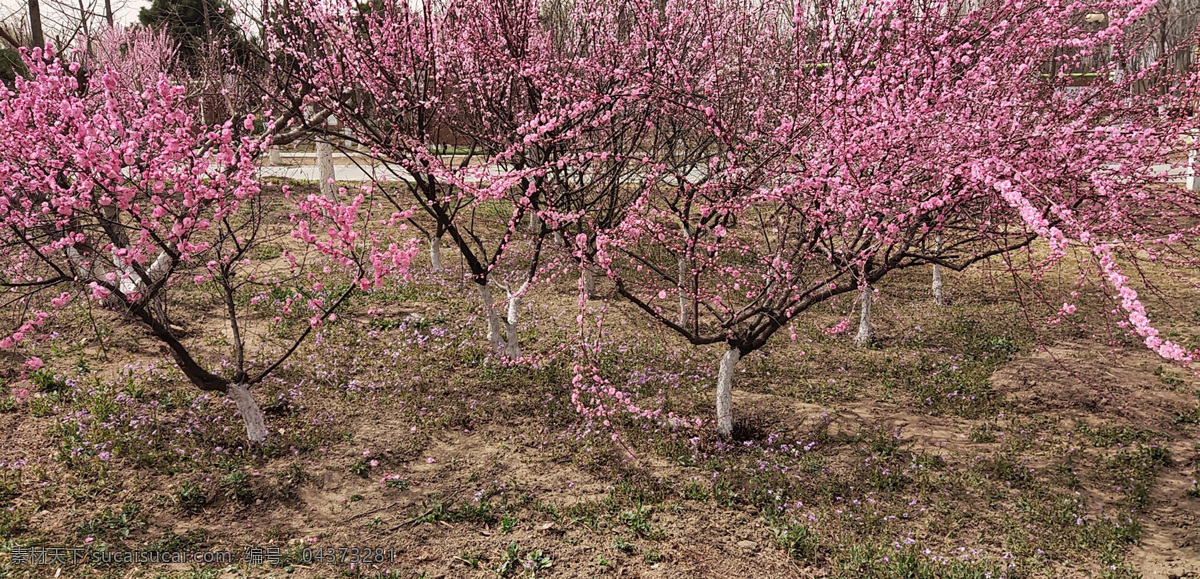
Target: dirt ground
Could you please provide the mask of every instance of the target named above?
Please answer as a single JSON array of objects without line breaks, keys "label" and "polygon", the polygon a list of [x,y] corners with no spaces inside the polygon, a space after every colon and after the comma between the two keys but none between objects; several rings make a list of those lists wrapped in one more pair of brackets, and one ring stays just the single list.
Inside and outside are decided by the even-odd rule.
[{"label": "dirt ground", "polygon": [[[92,328],[77,329],[66,346],[43,353],[50,370],[20,380],[11,372],[0,420],[1,577],[1084,577],[1200,578],[1198,380],[1188,369],[1170,366],[1119,333],[1082,331],[1103,324],[1104,304],[1080,304],[1080,325],[1029,324],[1018,305],[983,267],[951,278],[954,301],[941,309],[928,303],[925,272],[906,273],[880,288],[876,344],[855,349],[846,337],[827,335],[849,304],[823,309],[802,323],[795,339],[782,339],[742,361],[733,403],[739,421],[732,444],[694,427],[614,415],[609,426],[580,417],[571,402],[574,355],[557,348],[576,313],[572,279],[540,289],[526,304],[525,348],[541,354],[536,364],[509,366],[487,348],[473,294],[426,272],[409,286],[358,301],[254,394],[266,410],[273,437],[263,447],[247,448],[232,403],[189,388],[150,336],[100,311]],[[717,350],[689,347],[615,301],[607,317],[613,328],[600,368],[636,399],[688,417],[710,417]],[[144,551],[230,553],[232,559],[211,565],[129,563],[33,566],[20,560],[29,549],[79,546],[90,554]],[[189,339],[218,352],[225,333],[201,297],[179,310],[179,323]],[[1155,310],[1177,340],[1196,339],[1190,311]],[[369,563],[345,560],[370,552]]]}]

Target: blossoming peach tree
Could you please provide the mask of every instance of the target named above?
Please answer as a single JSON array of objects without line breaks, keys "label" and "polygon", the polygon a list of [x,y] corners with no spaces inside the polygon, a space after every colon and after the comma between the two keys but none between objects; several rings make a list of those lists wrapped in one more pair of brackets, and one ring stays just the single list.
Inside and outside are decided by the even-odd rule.
[{"label": "blossoming peach tree", "polygon": [[[1161,113],[1195,102],[1200,74],[1150,63],[1134,71],[1117,55],[1142,54],[1149,39],[1123,33],[1155,2],[1118,0],[1087,7],[1108,14],[1102,25],[1087,21],[1083,4],[1068,2],[905,0],[846,2],[679,2],[641,4],[629,29],[643,33],[629,45],[657,64],[651,99],[655,112],[640,138],[652,160],[636,185],[638,197],[616,218],[579,232],[579,250],[615,284],[619,295],[693,345],[724,344],[717,382],[717,431],[728,436],[732,429],[732,387],[736,365],[811,308],[848,292],[863,292],[896,270],[934,265],[955,270],[998,256],[1015,268],[1014,259],[1023,255],[1036,276],[1078,249],[1085,265],[1114,292],[1131,331],[1164,358],[1187,362],[1191,354],[1159,335],[1120,264],[1156,260],[1194,268],[1197,198],[1170,181],[1164,166],[1183,151],[1182,135],[1195,128],[1195,118]],[[594,413],[609,398],[628,405],[629,396],[606,386],[597,375],[578,379],[592,399],[579,406]],[[1073,91],[1063,90],[1075,72],[1096,72],[1096,83]]]},{"label": "blossoming peach tree", "polygon": [[[557,3],[560,27],[547,26],[543,16],[552,4],[535,0],[497,2],[490,0],[368,4],[341,0],[291,7],[283,5],[265,57],[287,74],[278,98],[281,106],[327,109],[351,129],[351,136],[382,164],[389,181],[381,190],[399,207],[416,204],[422,219],[412,222],[428,235],[433,267],[440,270],[442,241],[447,237],[464,262],[470,280],[477,286],[487,322],[487,337],[510,358],[519,358],[518,313],[540,272],[548,269],[548,237],[561,247],[560,229],[578,216],[579,198],[608,202],[608,198],[575,194],[592,186],[577,168],[595,144],[611,138],[618,111],[640,98],[643,78],[630,76],[615,20],[616,9],[583,3]],[[500,305],[493,295],[497,286],[508,294]],[[571,253],[558,252],[556,259],[567,259]],[[458,153],[442,154],[448,146]]]},{"label": "blossoming peach tree", "polygon": [[[251,442],[262,442],[268,436],[262,413],[249,390],[281,365],[317,327],[330,320],[352,292],[369,289],[391,274],[404,274],[413,251],[410,243],[388,241],[406,215],[397,211],[374,220],[370,189],[343,204],[312,198],[291,198],[290,219],[272,223],[266,189],[257,180],[255,159],[269,139],[255,133],[253,114],[207,126],[201,122],[184,84],[155,69],[149,78],[130,79],[110,65],[86,74],[47,47],[26,54],[29,75],[0,95],[0,131],[5,141],[0,154],[1,286],[5,310],[22,312],[14,331],[0,339],[0,348],[11,349],[36,338],[36,329],[74,300],[93,300],[149,332],[168,349],[177,366],[195,388],[225,394],[235,402]],[[181,284],[195,284],[215,298],[207,315],[225,322],[230,350],[218,354],[182,337],[164,297]],[[249,346],[248,320],[258,317],[253,296],[276,289],[285,290],[288,309],[306,322],[282,326],[295,329],[281,341]],[[260,264],[263,247],[290,234],[301,249],[283,254],[277,264]]]},{"label": "blossoming peach tree", "polygon": [[[1170,182],[1168,167],[1197,121],[1168,113],[1197,101],[1200,77],[1153,44],[1140,20],[1154,1],[900,0],[629,0],[611,3],[476,0],[367,4],[332,0],[274,10],[261,60],[278,84],[263,94],[280,115],[271,130],[288,126],[286,118],[335,115],[406,190],[379,181],[361,192],[288,199],[292,218],[286,225],[271,224],[254,159],[272,140],[250,114],[231,112],[218,124],[200,122],[184,87],[164,74],[130,83],[117,68],[97,66],[89,74],[37,50],[27,59],[30,73],[0,98],[0,209],[4,299],[20,317],[0,347],[20,348],[56,310],[81,297],[102,303],[159,338],[193,385],[228,394],[238,405],[253,441],[267,433],[248,389],[274,370],[354,293],[406,272],[415,246],[396,237],[405,222],[423,226],[438,257],[442,235],[451,237],[484,301],[490,339],[518,359],[516,311],[536,281],[568,260],[607,278],[618,296],[693,345],[723,345],[716,386],[717,432],[732,432],[732,386],[738,362],[817,305],[858,292],[865,314],[873,287],[894,271],[931,265],[958,271],[992,258],[1040,275],[1071,254],[1115,301],[1127,328],[1162,357],[1186,363],[1193,354],[1159,334],[1126,271],[1147,261],[1194,268],[1198,205],[1195,196]],[[229,363],[211,366],[175,328],[164,296],[185,281],[213,291],[232,337]],[[247,349],[245,294],[294,285],[281,314],[308,318],[286,341]],[[599,417],[617,407],[650,416],[627,394],[607,385],[594,366],[578,364],[574,396],[580,412]],[[302,250],[265,265],[254,247],[290,234]],[[490,286],[505,275],[510,282],[504,334]],[[1065,90],[1083,72],[1096,82]],[[444,154],[450,143],[471,153]]]}]

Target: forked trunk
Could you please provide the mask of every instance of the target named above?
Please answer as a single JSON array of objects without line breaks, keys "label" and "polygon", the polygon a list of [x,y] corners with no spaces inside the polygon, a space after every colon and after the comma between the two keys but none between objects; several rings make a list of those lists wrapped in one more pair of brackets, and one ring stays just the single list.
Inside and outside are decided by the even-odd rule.
[{"label": "forked trunk", "polygon": [[242,384],[235,383],[229,385],[227,389],[227,396],[234,401],[245,423],[247,438],[254,443],[260,443],[266,440],[267,433],[264,416],[261,410],[246,386]]},{"label": "forked trunk", "polygon": [[331,200],[335,200],[336,180],[332,156],[332,147],[329,143],[319,140],[316,144],[316,152],[319,176],[320,189],[323,196]]},{"label": "forked trunk", "polygon": [[430,244],[431,271],[435,273],[441,273],[443,269],[441,249],[441,241],[440,237],[430,236],[429,244]]},{"label": "forked trunk", "polygon": [[477,283],[487,322],[487,340],[498,346],[503,344],[503,339],[500,326],[500,321],[496,311],[490,285],[486,283]]},{"label": "forked trunk", "polygon": [[[114,247],[112,261],[116,269],[113,273],[118,276],[118,288],[121,293],[128,295],[145,290],[147,286],[143,279],[132,266],[117,255]],[[103,278],[106,274],[94,261],[85,265],[85,260],[72,245],[65,249],[69,259],[80,278]],[[151,283],[158,281],[172,264],[174,260],[163,250],[145,270]],[[150,311],[154,312],[158,319],[167,324],[166,303],[161,292],[154,296],[149,306]],[[111,295],[102,303],[107,307],[116,307],[120,301],[117,296]]]},{"label": "forked trunk", "polygon": [[866,286],[861,292],[861,303],[860,322],[857,334],[854,339],[854,343],[859,346],[865,346],[870,344],[873,339],[873,333],[871,324],[873,292],[870,286]]},{"label": "forked trunk", "polygon": [[740,350],[735,347],[730,347],[721,358],[718,375],[716,405],[717,411],[717,431],[720,436],[728,438],[732,435],[733,423],[732,398],[732,389],[735,370],[741,356]]}]

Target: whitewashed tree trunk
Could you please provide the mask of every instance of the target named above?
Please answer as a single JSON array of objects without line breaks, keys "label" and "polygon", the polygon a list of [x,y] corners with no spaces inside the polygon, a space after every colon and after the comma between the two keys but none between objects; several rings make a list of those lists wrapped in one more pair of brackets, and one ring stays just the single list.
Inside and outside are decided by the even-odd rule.
[{"label": "whitewashed tree trunk", "polygon": [[1197,160],[1197,149],[1190,149],[1188,153],[1188,163],[1186,173],[1186,186],[1188,191],[1200,191],[1200,176],[1197,175],[1197,170],[1196,166]]},{"label": "whitewashed tree trunk", "polygon": [[690,275],[690,267],[687,259],[681,257],[678,261],[679,287],[679,314],[678,321],[679,325],[686,328],[690,325],[690,301],[687,296],[685,291],[687,280]]},{"label": "whitewashed tree trunk", "polygon": [[269,164],[273,166],[278,166],[282,165],[282,158],[281,151],[279,147],[271,147],[269,151]]},{"label": "whitewashed tree trunk", "polygon": [[441,247],[442,249],[440,237],[434,236],[430,236],[429,245],[430,243],[430,248],[431,270],[435,273],[439,273],[443,271]]},{"label": "whitewashed tree trunk", "polygon": [[508,300],[507,317],[505,323],[505,327],[507,339],[506,350],[506,356],[510,358],[520,358],[522,354],[519,343],[518,330],[518,325],[519,309],[525,292],[530,284],[527,279],[516,292],[508,292]]},{"label": "whitewashed tree trunk", "polygon": [[718,434],[724,437],[731,437],[733,427],[732,392],[734,373],[741,356],[740,350],[735,347],[730,347],[721,358],[718,376],[716,405],[717,409],[717,428]]},{"label": "whitewashed tree trunk", "polygon": [[[116,255],[114,249],[112,260],[117,270],[113,273],[118,276],[118,289],[126,295],[146,289],[147,284],[136,272],[132,266]],[[85,279],[102,277],[107,273],[94,261],[84,265],[84,259],[72,245],[65,249],[68,257],[79,277]],[[151,283],[158,281],[174,260],[163,250],[145,270]],[[155,297],[151,307],[161,314],[161,319],[165,319],[165,302],[161,294]],[[111,296],[103,304],[110,307],[118,304],[116,296]]]},{"label": "whitewashed tree trunk", "polygon": [[318,141],[316,144],[316,152],[318,168],[320,189],[323,196],[331,200],[335,200],[336,184],[336,179],[332,156],[332,147],[328,142]]},{"label": "whitewashed tree trunk", "polygon": [[582,285],[585,299],[590,299],[595,292],[595,281],[593,272],[585,266],[581,270]]},{"label": "whitewashed tree trunk", "polygon": [[[942,267],[937,264],[933,264],[932,281],[931,289],[934,303],[939,306],[945,305],[944,287],[943,280]],[[942,247],[943,239],[939,233],[936,238],[936,249],[940,255]]]},{"label": "whitewashed tree trunk", "polygon": [[[679,308],[679,314],[678,321],[679,325],[686,328],[692,322],[690,314],[690,300],[687,299],[686,290],[688,281],[691,276],[691,268],[686,252],[678,258],[678,264]],[[681,232],[686,242],[691,237],[686,223],[680,223]]]},{"label": "whitewashed tree trunk", "polygon": [[854,339],[855,345],[864,346],[869,345],[873,338],[873,333],[871,324],[873,292],[871,286],[866,286],[861,292],[861,301],[860,322],[857,334]]},{"label": "whitewashed tree trunk", "polygon": [[529,211],[528,228],[528,232],[535,233],[540,230],[540,221],[535,211]]},{"label": "whitewashed tree trunk", "polygon": [[932,294],[935,305],[941,306],[945,306],[944,288],[944,284],[940,265],[933,265],[932,280]]},{"label": "whitewashed tree trunk", "polygon": [[267,433],[264,415],[245,385],[236,383],[228,385],[227,394],[235,403],[244,421],[248,438],[251,442],[260,443],[266,439]]},{"label": "whitewashed tree trunk", "polygon": [[490,285],[486,283],[478,284],[481,299],[487,321],[487,340],[497,345],[503,344],[503,338],[501,332],[499,316],[497,315]]}]

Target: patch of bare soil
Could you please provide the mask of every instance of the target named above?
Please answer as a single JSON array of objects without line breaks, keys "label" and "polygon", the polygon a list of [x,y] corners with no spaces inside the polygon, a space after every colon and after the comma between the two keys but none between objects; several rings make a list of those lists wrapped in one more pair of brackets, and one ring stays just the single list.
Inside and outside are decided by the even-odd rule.
[{"label": "patch of bare soil", "polygon": [[[388,422],[387,416],[377,416],[358,426],[354,443],[332,447],[308,470],[314,477],[291,504],[254,505],[238,508],[228,504],[217,516],[164,528],[178,534],[197,527],[224,529],[224,539],[236,544],[257,542],[263,533],[293,537],[283,549],[302,545],[313,549],[349,546],[393,548],[396,561],[359,567],[367,573],[388,569],[419,570],[431,577],[494,577],[500,554],[513,542],[525,553],[541,550],[552,558],[552,568],[538,576],[581,577],[728,577],[750,572],[756,577],[805,577],[788,556],[773,545],[768,525],[744,511],[706,507],[674,510],[649,508],[648,521],[665,533],[654,543],[655,561],[621,557],[612,544],[623,535],[615,529],[600,533],[576,521],[556,522],[549,516],[522,519],[507,532],[497,523],[429,521],[424,517],[440,507],[449,509],[476,504],[487,490],[506,489],[514,491],[531,504],[564,509],[576,504],[602,500],[613,484],[572,467],[569,461],[539,452],[517,438],[501,439],[503,432],[445,432],[415,454],[390,449],[412,447],[405,438],[417,435]],[[347,476],[345,465],[360,458],[365,448],[382,464],[368,479]],[[402,490],[382,485],[376,475],[385,472],[402,477],[411,485]],[[330,567],[297,567],[291,577],[326,577]],[[476,555],[484,556],[477,569],[468,563]],[[271,478],[270,468],[253,475]]]},{"label": "patch of bare soil", "polygon": [[1181,414],[1196,408],[1195,378],[1185,373],[1172,380],[1163,378],[1163,361],[1143,349],[1112,349],[1086,343],[1060,343],[1028,356],[1012,361],[994,374],[992,381],[995,388],[1016,403],[1021,412],[1051,416],[1067,424],[1077,421],[1114,427],[1147,428],[1167,433],[1171,436],[1162,442],[1177,460],[1161,470],[1151,491],[1152,506],[1140,518],[1143,528],[1142,538],[1129,557],[1130,565],[1147,579],[1169,579],[1200,576],[1200,528],[1196,524],[1200,509],[1200,499],[1185,496],[1186,491],[1195,487],[1196,464],[1189,457],[1195,454],[1195,437],[1179,432],[1175,425]]}]

